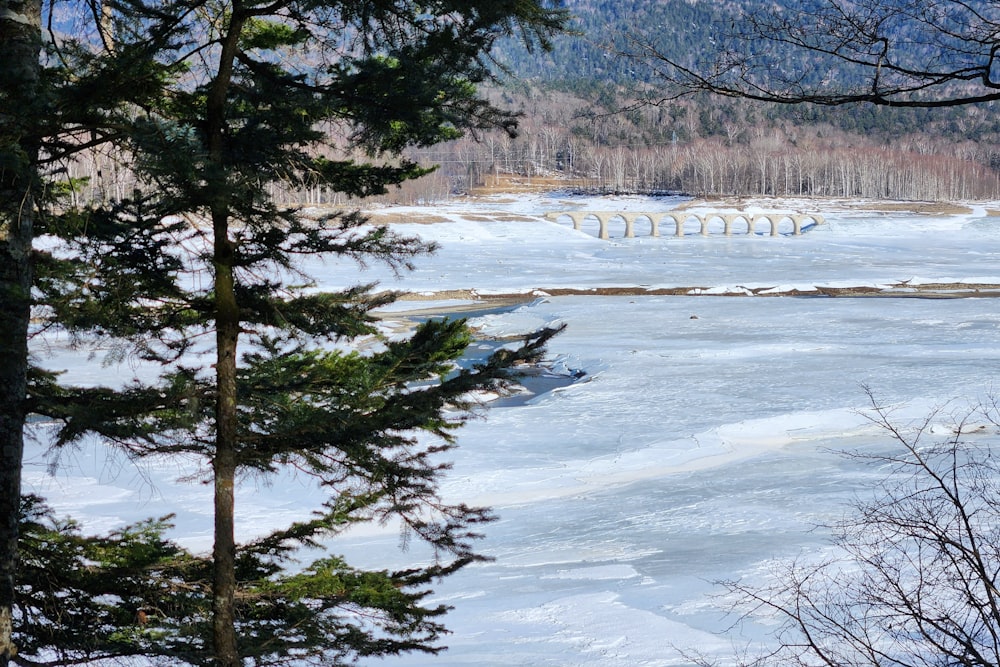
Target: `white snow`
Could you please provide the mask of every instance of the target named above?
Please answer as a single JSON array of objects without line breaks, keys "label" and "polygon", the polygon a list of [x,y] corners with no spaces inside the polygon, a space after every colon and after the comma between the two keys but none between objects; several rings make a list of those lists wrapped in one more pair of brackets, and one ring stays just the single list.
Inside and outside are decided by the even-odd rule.
[{"label": "white snow", "polygon": [[[992,371],[1000,361],[1000,310],[991,298],[960,299],[713,296],[718,294],[807,292],[827,287],[1000,283],[1000,222],[979,205],[963,215],[868,213],[814,201],[753,203],[753,210],[802,210],[820,212],[828,221],[800,236],[626,238],[612,223],[610,241],[596,239],[596,224],[574,232],[568,218],[552,223],[543,214],[559,210],[668,210],[683,203],[680,198],[587,198],[555,194],[449,202],[431,210],[449,222],[393,226],[397,231],[437,241],[441,249],[399,279],[377,265],[363,275],[353,263],[317,262],[309,267],[322,287],[336,288],[377,279],[383,286],[419,294],[422,301],[398,303],[389,312],[470,304],[470,299],[442,303],[433,294],[445,290],[525,295],[525,303],[505,312],[474,314],[473,324],[489,334],[506,335],[563,322],[569,327],[549,345],[554,368],[585,373],[581,381],[493,411],[464,428],[444,490],[448,498],[493,506],[501,519],[487,528],[481,550],[496,560],[468,568],[437,587],[437,598],[456,607],[448,617],[450,650],[439,656],[404,656],[374,665],[687,665],[696,651],[725,662],[744,640],[718,634],[730,625],[711,596],[715,580],[760,568],[770,559],[824,548],[824,534],[812,526],[845,511],[845,503],[877,476],[835,450],[884,445],[887,440],[860,412],[867,407],[866,385],[905,422],[944,405],[934,429],[950,435],[949,414],[960,414],[991,390]],[[177,513],[174,537],[190,548],[208,550],[211,539],[210,495],[193,462],[132,463],[118,460],[87,440],[52,471],[44,454],[44,425],[29,450],[25,484],[96,532],[149,516]],[[323,496],[309,481],[289,475],[272,481],[245,480],[238,498],[240,535],[245,538],[298,518],[317,506]],[[418,546],[401,553],[397,531],[368,526],[328,545],[360,566],[395,567],[425,556]],[[68,368],[75,381],[126,381],[144,371],[128,363],[101,365],[101,356],[74,352],[56,339],[42,353],[53,368]],[[690,288],[695,296],[547,296],[545,289]],[[989,428],[977,437],[997,438]]]}]

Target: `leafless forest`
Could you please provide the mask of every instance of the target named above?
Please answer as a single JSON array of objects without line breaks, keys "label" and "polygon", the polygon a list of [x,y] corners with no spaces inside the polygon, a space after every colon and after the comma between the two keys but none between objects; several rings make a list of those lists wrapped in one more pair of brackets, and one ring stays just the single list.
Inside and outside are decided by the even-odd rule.
[{"label": "leafless forest", "polygon": [[[499,90],[506,103],[523,111],[519,134],[514,139],[500,133],[479,134],[426,151],[410,151],[408,158],[439,166],[436,172],[375,199],[381,203],[416,203],[441,200],[457,194],[510,182],[512,177],[526,186],[563,181],[572,188],[608,193],[685,193],[698,196],[791,196],[936,201],[1000,199],[1000,155],[992,142],[941,136],[931,131],[890,132],[872,136],[850,132],[825,123],[799,124],[768,118],[766,107],[748,105],[737,114],[710,100],[686,100],[664,108],[595,111],[596,105],[568,94],[523,90],[517,94]],[[69,166],[73,196],[85,200],[127,196],[134,184],[122,156],[93,154]],[[357,205],[336,194],[318,187],[288,189],[273,193],[286,204]],[[337,159],[353,156],[333,153]]]}]

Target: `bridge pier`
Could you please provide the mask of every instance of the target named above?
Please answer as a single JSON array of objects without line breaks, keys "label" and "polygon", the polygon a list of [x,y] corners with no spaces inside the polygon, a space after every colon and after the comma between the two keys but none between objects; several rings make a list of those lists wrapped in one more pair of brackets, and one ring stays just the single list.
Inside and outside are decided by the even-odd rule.
[{"label": "bridge pier", "polygon": [[608,222],[610,217],[614,217],[614,214],[600,213],[591,213],[592,216],[596,217],[599,223],[599,230],[598,237],[599,239],[608,240],[609,236]]}]

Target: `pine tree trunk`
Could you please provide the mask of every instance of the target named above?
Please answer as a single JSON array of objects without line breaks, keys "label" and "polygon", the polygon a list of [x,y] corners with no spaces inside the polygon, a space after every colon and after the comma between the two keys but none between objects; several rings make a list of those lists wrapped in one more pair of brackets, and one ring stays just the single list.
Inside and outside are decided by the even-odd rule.
[{"label": "pine tree trunk", "polygon": [[29,126],[39,72],[39,56],[41,4],[39,0],[0,0],[0,117],[0,153],[5,167],[0,173],[0,667],[7,667],[16,651],[12,636],[23,448],[23,435],[27,381],[27,340],[30,310],[33,189],[37,156],[37,145]]},{"label": "pine tree trunk", "polygon": [[213,592],[213,638],[216,667],[237,667],[240,663],[236,642],[235,619],[235,553],[234,486],[236,467],[237,423],[236,367],[238,337],[240,328],[239,313],[234,289],[232,244],[229,239],[225,216],[220,214],[215,220],[215,291],[217,356],[216,365],[217,398],[216,411],[216,445],[214,461],[214,499],[215,529]]},{"label": "pine tree trunk", "polygon": [[[28,295],[31,278],[29,252],[31,241],[31,216],[14,216],[5,210],[0,215],[0,264],[0,387],[0,667],[6,667],[15,650],[12,638],[12,614],[17,563],[18,519],[20,505],[27,366]],[[5,201],[11,193],[9,180],[5,177],[0,195]]]},{"label": "pine tree trunk", "polygon": [[212,170],[217,181],[209,186],[215,189],[216,197],[212,204],[212,218],[214,237],[215,301],[217,356],[215,369],[217,388],[216,421],[216,446],[213,464],[214,480],[215,545],[213,552],[213,648],[216,667],[239,667],[241,662],[237,646],[235,622],[236,577],[235,572],[235,509],[234,488],[237,465],[238,421],[236,386],[237,348],[241,325],[239,308],[235,292],[235,247],[229,236],[230,204],[225,175],[225,144],[226,106],[239,39],[246,17],[234,9],[219,57],[219,68],[208,94],[206,108],[207,144],[210,161],[217,167]]}]

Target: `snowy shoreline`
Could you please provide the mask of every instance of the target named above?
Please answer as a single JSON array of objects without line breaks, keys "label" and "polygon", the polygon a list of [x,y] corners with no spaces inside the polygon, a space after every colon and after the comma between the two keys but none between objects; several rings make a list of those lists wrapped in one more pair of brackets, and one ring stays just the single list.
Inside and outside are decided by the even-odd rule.
[{"label": "snowy shoreline", "polygon": [[975,282],[969,283],[955,282],[911,285],[906,283],[878,286],[867,285],[805,288],[800,286],[745,287],[741,286],[714,288],[696,287],[653,288],[638,286],[624,286],[581,288],[536,288],[522,292],[480,292],[474,289],[399,294],[398,301],[404,303],[413,301],[438,302],[438,306],[401,311],[406,314],[458,313],[478,309],[488,305],[504,306],[527,303],[539,297],[558,296],[688,296],[692,297],[731,296],[845,298],[916,298],[939,299],[962,298],[987,298],[1000,296],[1000,284]]}]

